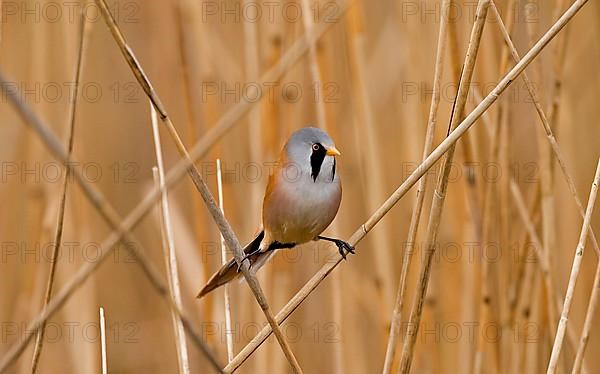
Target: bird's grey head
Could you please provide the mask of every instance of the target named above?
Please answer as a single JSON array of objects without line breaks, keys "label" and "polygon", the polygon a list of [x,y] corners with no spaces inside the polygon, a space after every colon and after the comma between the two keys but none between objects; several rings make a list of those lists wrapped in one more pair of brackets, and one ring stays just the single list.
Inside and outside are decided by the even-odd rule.
[{"label": "bird's grey head", "polygon": [[319,180],[328,181],[334,181],[336,174],[335,156],[341,155],[335,146],[333,141],[328,134],[319,128],[311,127],[305,127],[293,133],[286,144],[284,148],[289,161],[293,163],[305,173],[315,182]]}]

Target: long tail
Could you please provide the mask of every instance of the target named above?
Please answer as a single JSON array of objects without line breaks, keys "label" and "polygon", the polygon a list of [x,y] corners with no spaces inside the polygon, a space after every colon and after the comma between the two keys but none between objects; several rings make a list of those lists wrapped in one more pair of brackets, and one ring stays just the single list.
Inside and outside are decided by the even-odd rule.
[{"label": "long tail", "polygon": [[[239,278],[242,274],[238,269],[236,261],[232,258],[219,269],[216,273],[211,276],[206,285],[202,288],[196,298],[200,298],[217,288],[235,279]],[[260,267],[274,253],[270,252],[260,252],[248,258],[251,266]],[[247,254],[257,251],[264,236],[264,231],[261,231],[244,249],[244,253]]]}]

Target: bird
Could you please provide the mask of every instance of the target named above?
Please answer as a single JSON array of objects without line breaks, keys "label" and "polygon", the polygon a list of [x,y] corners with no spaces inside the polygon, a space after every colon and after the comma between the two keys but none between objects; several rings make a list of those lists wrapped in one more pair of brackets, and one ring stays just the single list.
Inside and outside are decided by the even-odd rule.
[{"label": "bird", "polygon": [[[340,176],[336,166],[336,157],[341,155],[330,136],[324,131],[315,127],[304,127],[294,132],[287,141],[270,173],[262,205],[262,229],[244,248],[244,257],[242,261],[250,260],[250,269],[255,272],[261,267],[279,250],[288,249],[313,240],[322,240],[331,242],[336,245],[341,256],[345,259],[348,253],[355,253],[354,247],[340,239],[320,235],[331,223],[337,214],[342,199],[342,188]],[[240,268],[233,257],[214,273],[196,297],[201,298],[215,289],[241,276]]]}]

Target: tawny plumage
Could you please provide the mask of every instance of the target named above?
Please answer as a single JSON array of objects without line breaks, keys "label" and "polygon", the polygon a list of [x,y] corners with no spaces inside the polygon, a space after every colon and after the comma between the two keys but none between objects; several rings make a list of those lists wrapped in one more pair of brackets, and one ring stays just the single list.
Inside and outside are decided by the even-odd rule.
[{"label": "tawny plumage", "polygon": [[[320,236],[335,218],[341,201],[342,191],[340,176],[336,167],[336,158],[340,153],[329,136],[319,128],[307,127],[294,132],[285,145],[269,178],[263,202],[262,221],[263,230],[244,248],[245,258],[250,261],[251,269],[256,271],[279,249],[289,248],[314,240],[327,240],[335,243],[344,259],[347,252],[354,253],[353,248],[342,240]],[[232,258],[214,274],[200,292],[198,297],[202,297],[209,292],[241,276],[236,261]]]}]

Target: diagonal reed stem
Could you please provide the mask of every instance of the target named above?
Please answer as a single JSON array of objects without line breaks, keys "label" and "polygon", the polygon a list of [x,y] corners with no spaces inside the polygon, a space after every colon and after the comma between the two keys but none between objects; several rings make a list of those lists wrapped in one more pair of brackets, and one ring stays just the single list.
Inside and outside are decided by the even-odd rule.
[{"label": "diagonal reed stem", "polygon": [[[579,374],[582,370],[584,357],[588,342],[593,320],[597,307],[600,288],[600,261],[596,267],[596,272],[592,286],[592,290],[586,313],[584,324],[581,335],[579,345],[577,349],[574,365],[572,370],[572,374]],[[584,372],[586,372],[584,367]]]},{"label": "diagonal reed stem", "polygon": [[578,278],[584,251],[585,244],[591,224],[591,220],[599,184],[600,184],[600,160],[599,158],[595,175],[590,192],[579,240],[575,253],[571,272],[562,311],[547,371],[548,374],[555,373],[562,346],[563,341],[565,334],[576,283]]}]

